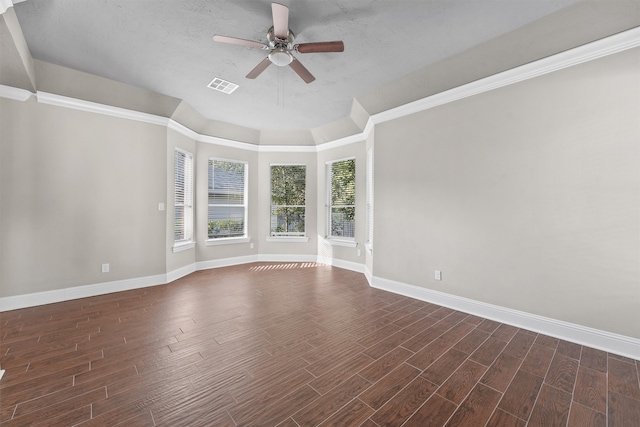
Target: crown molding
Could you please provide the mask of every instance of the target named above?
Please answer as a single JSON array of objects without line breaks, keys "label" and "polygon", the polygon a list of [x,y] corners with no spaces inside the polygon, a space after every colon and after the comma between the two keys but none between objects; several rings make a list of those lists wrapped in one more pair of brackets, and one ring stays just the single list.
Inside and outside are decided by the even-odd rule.
[{"label": "crown molding", "polygon": [[196,141],[211,144],[231,147],[251,151],[257,151],[257,145],[247,143],[228,139],[200,134],[172,119],[169,119],[168,128]]},{"label": "crown molding", "polygon": [[5,13],[8,9],[12,7],[16,4],[26,1],[27,0],[0,0],[0,15]]},{"label": "crown molding", "polygon": [[4,14],[10,7],[13,7],[13,3],[12,0],[0,0],[0,14]]},{"label": "crown molding", "polygon": [[368,120],[364,131],[360,133],[348,136],[331,141],[315,146],[317,152],[327,151],[328,150],[356,143],[365,141],[374,125],[369,126],[370,120]]},{"label": "crown molding", "polygon": [[493,75],[458,87],[375,114],[370,117],[374,124],[379,124],[472,96],[486,92],[557,71],[640,46],[640,26],[629,30],[526,64]]},{"label": "crown molding", "polygon": [[74,98],[64,96],[40,91],[36,92],[37,102],[45,104],[63,107],[120,118],[169,127],[169,119],[164,117],[132,110]]},{"label": "crown molding", "polygon": [[235,148],[257,152],[316,152],[316,146],[301,146],[259,145],[213,136],[200,134],[179,123],[172,119],[169,119],[168,128],[196,141],[204,143]]},{"label": "crown molding", "polygon": [[290,153],[294,152],[301,153],[315,153],[319,151],[319,146],[314,145],[308,146],[299,146],[277,145],[262,145],[258,146],[258,152],[285,152]]},{"label": "crown molding", "polygon": [[26,1],[27,0],[0,0],[0,14],[4,14],[8,9],[12,7],[16,4]]},{"label": "crown molding", "polygon": [[201,135],[196,132],[181,124],[172,119],[169,119],[167,127],[172,130],[185,136],[191,139],[198,140],[196,139]]},{"label": "crown molding", "polygon": [[0,98],[5,98],[23,102],[29,99],[33,94],[33,93],[27,90],[10,86],[0,85]]},{"label": "crown molding", "polygon": [[216,145],[240,149],[250,151],[259,151],[259,145],[228,139],[207,135],[198,134],[195,140],[199,142]]},{"label": "crown molding", "polygon": [[[38,102],[53,105],[165,126],[185,136],[200,142],[258,152],[320,152],[364,141],[368,138],[375,125],[399,118],[472,96],[530,79],[577,65],[640,46],[640,26],[635,28],[518,67],[405,104],[370,116],[364,130],[358,133],[313,146],[263,145],[259,145],[223,138],[200,134],[169,118],[64,96],[38,91],[36,95]],[[0,97],[21,101],[25,101],[31,97],[32,93],[23,89],[0,85]],[[0,0],[0,6],[10,4],[12,0]]]}]

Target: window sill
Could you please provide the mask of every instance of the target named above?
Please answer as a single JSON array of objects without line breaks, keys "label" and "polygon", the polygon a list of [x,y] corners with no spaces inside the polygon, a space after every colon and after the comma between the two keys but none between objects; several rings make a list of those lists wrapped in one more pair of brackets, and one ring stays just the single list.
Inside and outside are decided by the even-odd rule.
[{"label": "window sill", "polygon": [[333,246],[340,246],[353,248],[357,247],[358,243],[354,240],[344,240],[332,238],[326,238],[326,241]]},{"label": "window sill", "polygon": [[206,240],[205,245],[208,246],[213,246],[231,244],[235,244],[248,243],[252,240],[248,237],[231,237],[233,238],[228,238],[210,239]]},{"label": "window sill", "polygon": [[174,245],[172,249],[174,253],[194,248],[196,243],[195,241],[191,241],[189,242],[183,242],[175,244]]},{"label": "window sill", "polygon": [[276,242],[297,243],[305,243],[309,241],[309,238],[305,236],[267,236],[266,241],[269,242]]}]

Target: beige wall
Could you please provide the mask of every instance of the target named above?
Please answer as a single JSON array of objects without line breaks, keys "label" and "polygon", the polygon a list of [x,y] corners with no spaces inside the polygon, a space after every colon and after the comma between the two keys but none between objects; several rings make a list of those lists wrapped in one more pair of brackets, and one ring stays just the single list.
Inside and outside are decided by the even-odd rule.
[{"label": "beige wall", "polygon": [[[375,126],[375,276],[381,277],[640,339],[640,82],[639,49],[634,49]],[[442,270],[443,281],[434,281],[434,270]]]},{"label": "beige wall", "polygon": [[[157,204],[166,198],[166,127],[36,103],[33,99],[22,103],[0,98],[0,128],[2,132],[0,147],[0,232],[1,238],[0,277],[0,296],[4,297],[165,273],[165,215],[157,210]],[[110,263],[110,273],[101,273],[101,263]]]}]

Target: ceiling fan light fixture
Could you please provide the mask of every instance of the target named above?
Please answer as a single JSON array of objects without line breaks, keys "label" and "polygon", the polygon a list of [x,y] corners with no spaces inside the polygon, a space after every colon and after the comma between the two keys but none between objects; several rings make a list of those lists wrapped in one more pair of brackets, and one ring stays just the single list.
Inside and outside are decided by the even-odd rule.
[{"label": "ceiling fan light fixture", "polygon": [[286,66],[290,64],[293,60],[293,56],[287,51],[283,49],[278,49],[273,51],[268,55],[269,59],[274,65],[279,66]]}]

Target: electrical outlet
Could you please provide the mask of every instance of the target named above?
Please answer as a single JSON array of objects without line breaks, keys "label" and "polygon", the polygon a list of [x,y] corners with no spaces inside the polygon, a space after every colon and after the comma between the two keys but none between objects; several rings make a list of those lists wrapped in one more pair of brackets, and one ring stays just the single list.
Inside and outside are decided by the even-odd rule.
[{"label": "electrical outlet", "polygon": [[102,273],[108,273],[110,269],[110,265],[107,263],[103,264],[102,265]]},{"label": "electrical outlet", "polygon": [[254,243],[250,243],[250,249],[254,249]]},{"label": "electrical outlet", "polygon": [[442,280],[442,276],[441,271],[435,271],[434,276],[435,280],[439,280],[438,281]]},{"label": "electrical outlet", "polygon": [[361,255],[361,250],[359,249],[357,249],[357,256],[360,257]]},{"label": "electrical outlet", "polygon": [[164,211],[165,209],[165,204],[161,202],[159,203],[158,204],[158,210],[160,211]]}]

